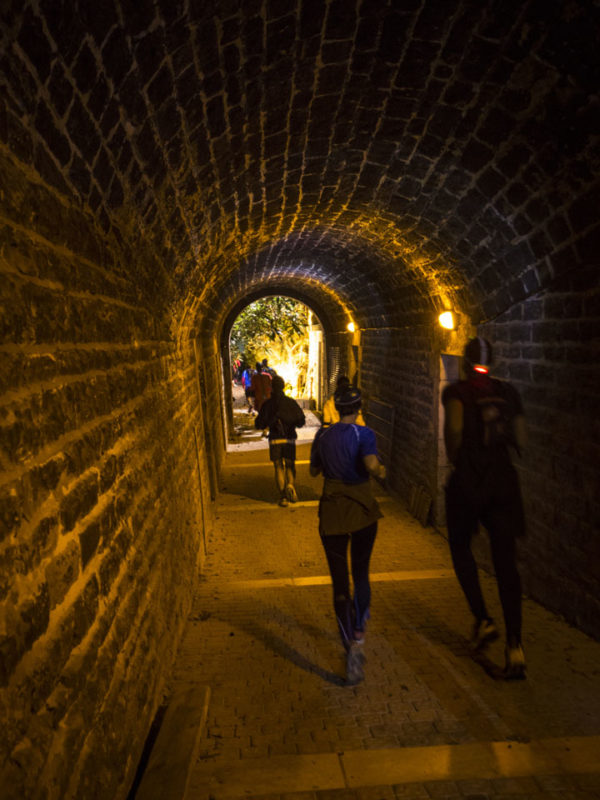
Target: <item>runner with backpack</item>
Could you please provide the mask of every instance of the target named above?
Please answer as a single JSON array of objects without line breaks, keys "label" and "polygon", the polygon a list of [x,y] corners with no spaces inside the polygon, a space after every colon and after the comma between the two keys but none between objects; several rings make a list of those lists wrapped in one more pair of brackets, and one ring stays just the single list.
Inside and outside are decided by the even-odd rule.
[{"label": "runner with backpack", "polygon": [[471,542],[480,522],[487,529],[506,630],[506,662],[504,678],[525,678],[525,660],[521,640],[522,605],[520,576],[516,564],[516,539],[525,534],[525,519],[518,477],[511,460],[510,449],[520,455],[525,439],[523,408],[518,392],[510,383],[492,378],[489,373],[493,349],[487,340],[479,337],[471,340],[465,348],[464,359],[466,378],[448,386],[441,397],[445,409],[444,436],[447,455],[454,467],[446,488],[446,513],[449,543],[455,573],[475,619],[472,640],[474,650],[481,651],[500,634],[487,611],[480,585],[477,566],[471,550]]},{"label": "runner with backpack", "polygon": [[255,428],[264,430],[268,428],[270,458],[274,465],[276,482],[280,495],[279,506],[287,506],[289,502],[297,502],[297,497],[295,485],[296,428],[305,426],[305,416],[303,411],[296,401],[284,394],[285,383],[282,377],[274,374],[271,387],[272,391],[270,398],[264,401],[255,422]]}]

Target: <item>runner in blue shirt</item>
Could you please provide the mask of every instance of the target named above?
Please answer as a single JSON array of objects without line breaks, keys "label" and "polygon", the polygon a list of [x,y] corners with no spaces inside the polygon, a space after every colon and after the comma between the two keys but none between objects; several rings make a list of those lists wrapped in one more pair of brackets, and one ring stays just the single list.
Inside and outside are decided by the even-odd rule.
[{"label": "runner in blue shirt", "polygon": [[[325,478],[319,508],[319,530],[332,578],[334,607],[343,644],[347,654],[346,671],[348,684],[355,684],[364,677],[364,634],[369,612],[371,594],[369,578],[369,563],[377,532],[377,520],[382,516],[377,502],[372,494],[370,476],[385,478],[385,469],[378,458],[374,431],[366,426],[357,426],[356,419],[361,406],[361,394],[356,388],[349,387],[335,396],[335,404],[340,416],[339,422],[318,431],[311,449],[310,472],[313,477],[323,472]],[[349,542],[354,593],[351,598],[347,552]]]}]

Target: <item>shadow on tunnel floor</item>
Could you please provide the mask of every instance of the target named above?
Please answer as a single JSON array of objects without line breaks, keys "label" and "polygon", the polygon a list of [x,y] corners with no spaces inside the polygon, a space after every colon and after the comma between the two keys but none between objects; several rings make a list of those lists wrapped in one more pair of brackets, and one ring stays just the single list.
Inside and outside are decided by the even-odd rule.
[{"label": "shadow on tunnel floor", "polygon": [[[265,465],[263,470],[247,469],[231,467],[222,474],[220,489],[220,494],[244,498],[269,503],[278,503],[279,495],[275,482],[273,468],[267,453],[264,457]],[[321,482],[311,478],[308,473],[308,468],[299,467],[297,471],[296,488],[299,502],[318,500],[320,496]],[[290,508],[295,507],[291,503]]]}]

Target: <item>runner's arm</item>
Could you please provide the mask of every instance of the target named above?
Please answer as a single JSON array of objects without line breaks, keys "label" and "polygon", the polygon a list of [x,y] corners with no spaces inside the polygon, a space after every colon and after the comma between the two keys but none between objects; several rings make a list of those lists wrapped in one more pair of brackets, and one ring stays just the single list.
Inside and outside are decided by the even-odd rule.
[{"label": "runner's arm", "polygon": [[309,471],[311,476],[315,477],[322,473],[323,467],[318,448],[319,431],[318,432],[311,446],[310,462]]},{"label": "runner's arm", "polygon": [[363,456],[363,462],[368,472],[374,477],[382,479],[385,479],[386,475],[386,471],[385,466],[381,463],[376,455],[372,454]]}]

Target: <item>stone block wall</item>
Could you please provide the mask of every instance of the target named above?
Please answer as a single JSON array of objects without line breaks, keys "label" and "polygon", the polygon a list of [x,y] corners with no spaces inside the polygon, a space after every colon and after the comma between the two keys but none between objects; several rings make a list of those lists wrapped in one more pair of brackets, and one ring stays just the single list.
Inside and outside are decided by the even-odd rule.
[{"label": "stone block wall", "polygon": [[215,339],[209,337],[205,340],[198,342],[194,345],[195,351],[195,368],[197,372],[199,394],[202,399],[202,408],[199,415],[202,427],[202,437],[206,450],[206,466],[210,500],[216,497],[218,490],[218,477],[220,468],[224,459],[226,446],[225,439],[224,421],[226,410],[224,406],[224,388],[225,379],[221,371],[229,366],[222,363]]},{"label": "stone block wall", "polygon": [[390,463],[386,464],[390,488],[404,499],[408,498],[412,486],[422,487],[433,497],[435,493],[435,470],[437,433],[435,413],[437,378],[437,360],[434,353],[434,330],[432,326],[416,325],[413,329],[397,330],[382,329],[363,332],[363,361],[361,371],[367,414],[369,409],[369,398],[376,398],[394,408]]},{"label": "stone block wall", "polygon": [[527,514],[527,535],[520,545],[524,590],[551,609],[563,614],[568,621],[595,636],[600,635],[600,445],[597,399],[600,388],[600,329],[598,318],[600,303],[600,281],[597,268],[592,267],[567,274],[546,290],[520,304],[480,329],[493,344],[496,352],[495,374],[514,383],[522,395],[528,430],[528,445],[521,461],[517,460]]},{"label": "stone block wall", "polygon": [[153,266],[120,250],[118,240],[100,231],[89,218],[6,159],[0,159],[4,207],[0,235],[0,657],[0,794],[5,798],[126,797],[149,726],[159,703],[191,598],[201,546],[200,485],[207,483],[203,443],[191,431],[198,414],[199,395],[191,349],[176,353],[164,312],[140,281]]},{"label": "stone block wall", "polygon": [[[527,517],[527,535],[519,547],[524,592],[594,637],[600,636],[600,492],[600,445],[597,400],[600,387],[598,307],[600,302],[600,279],[595,268],[580,268],[556,280],[551,287],[514,306],[492,321],[480,326],[477,332],[489,339],[495,350],[494,376],[511,381],[522,395],[528,430],[528,445],[521,459],[514,458],[520,475]],[[469,330],[450,335],[438,332],[433,324],[402,330],[363,331],[361,375],[368,423],[376,427],[368,413],[371,398],[393,406],[393,431],[387,481],[392,490],[408,501],[412,486],[420,487],[434,498],[441,492],[435,468],[438,447],[442,446],[437,422],[439,366],[439,353],[461,354]],[[480,565],[493,572],[486,535],[482,535],[473,542]],[[444,526],[443,514],[435,523]]]}]

